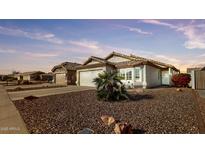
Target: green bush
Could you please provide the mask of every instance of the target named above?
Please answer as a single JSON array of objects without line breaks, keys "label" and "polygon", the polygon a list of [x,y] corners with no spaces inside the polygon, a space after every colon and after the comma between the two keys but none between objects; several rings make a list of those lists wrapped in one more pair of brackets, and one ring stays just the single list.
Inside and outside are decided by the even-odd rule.
[{"label": "green bush", "polygon": [[99,100],[110,101],[116,101],[126,99],[128,99],[128,95],[126,90],[122,82],[121,83],[121,78],[122,77],[118,76],[117,72],[104,72],[100,74],[99,74],[97,78],[95,78],[93,82],[95,83],[97,90],[97,97]]}]

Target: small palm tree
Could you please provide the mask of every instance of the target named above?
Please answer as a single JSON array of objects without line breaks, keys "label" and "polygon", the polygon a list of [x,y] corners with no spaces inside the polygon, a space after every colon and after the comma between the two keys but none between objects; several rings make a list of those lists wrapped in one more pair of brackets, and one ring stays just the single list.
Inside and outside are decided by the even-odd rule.
[{"label": "small palm tree", "polygon": [[97,78],[95,78],[93,82],[96,84],[97,92],[97,97],[99,100],[110,101],[115,101],[123,99],[128,99],[128,95],[126,90],[122,82],[121,83],[121,78],[122,77],[118,76],[117,72],[106,72],[104,71],[103,73],[99,74]]}]

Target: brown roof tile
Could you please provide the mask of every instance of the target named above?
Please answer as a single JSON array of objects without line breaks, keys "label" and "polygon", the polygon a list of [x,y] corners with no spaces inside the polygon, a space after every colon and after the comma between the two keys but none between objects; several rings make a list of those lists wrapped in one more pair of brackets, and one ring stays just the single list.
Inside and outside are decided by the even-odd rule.
[{"label": "brown roof tile", "polygon": [[69,70],[76,70],[76,67],[81,65],[81,64],[70,62],[64,62],[59,65],[54,66],[51,71],[54,72],[57,68],[61,68],[61,67],[66,69]]}]

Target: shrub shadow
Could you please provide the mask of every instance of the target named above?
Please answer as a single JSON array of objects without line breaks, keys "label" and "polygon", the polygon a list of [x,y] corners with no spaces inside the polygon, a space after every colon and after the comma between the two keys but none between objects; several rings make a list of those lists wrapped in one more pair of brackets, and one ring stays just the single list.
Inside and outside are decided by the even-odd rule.
[{"label": "shrub shadow", "polygon": [[147,132],[143,129],[132,129],[133,134],[145,134]]},{"label": "shrub shadow", "polygon": [[133,101],[137,101],[145,99],[153,99],[154,97],[154,96],[146,94],[130,94],[129,97],[130,100]]}]

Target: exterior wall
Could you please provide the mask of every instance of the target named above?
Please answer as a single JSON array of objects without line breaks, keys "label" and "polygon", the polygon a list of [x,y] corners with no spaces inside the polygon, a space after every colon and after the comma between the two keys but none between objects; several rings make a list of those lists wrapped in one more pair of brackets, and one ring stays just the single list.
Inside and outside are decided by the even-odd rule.
[{"label": "exterior wall", "polygon": [[161,84],[161,70],[157,68],[147,65],[146,66],[146,82],[147,84],[146,88],[160,86]]},{"label": "exterior wall", "polygon": [[173,84],[172,80],[172,76],[179,73],[179,72],[176,71],[171,68],[167,68],[169,69],[162,72],[167,75],[168,79],[167,78],[168,82],[166,85],[172,86]]},{"label": "exterior wall", "polygon": [[110,71],[108,72],[112,71],[117,70],[111,66],[107,65],[109,66],[106,66],[106,71]]},{"label": "exterior wall", "polygon": [[67,77],[67,85],[75,85],[76,83],[76,71],[72,70],[69,70],[66,75]]},{"label": "exterior wall", "polygon": [[67,78],[65,73],[56,73],[55,76],[55,83],[58,84],[67,85],[67,81],[69,81],[65,79]]},{"label": "exterior wall", "polygon": [[[64,68],[59,68],[55,69],[56,70],[52,73],[56,74],[54,76],[54,82],[57,83],[56,79],[57,77],[56,78],[57,74],[66,74],[67,73]],[[67,81],[65,77],[65,81],[63,82],[66,86],[67,85]]]},{"label": "exterior wall", "polygon": [[30,81],[30,75],[23,75],[23,80],[25,80],[26,82],[26,80]]},{"label": "exterior wall", "polygon": [[100,70],[107,71],[107,67],[105,66],[103,67],[89,68],[85,69],[81,69],[77,70],[76,75],[77,76],[76,79],[77,77],[76,83],[79,87],[80,85],[80,72],[87,71]]},{"label": "exterior wall", "polygon": [[161,72],[162,84],[163,85],[169,85],[170,83],[169,71],[168,70],[164,70]]},{"label": "exterior wall", "polygon": [[120,62],[129,61],[129,59],[124,58],[116,56],[114,56],[109,59],[108,60],[108,61],[116,63],[114,62]]}]

